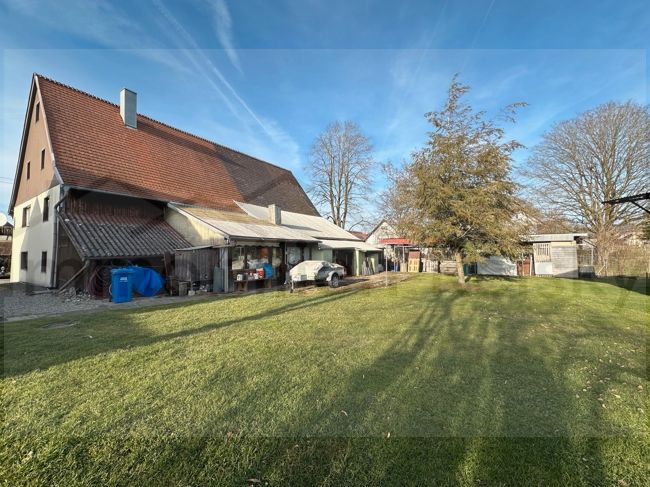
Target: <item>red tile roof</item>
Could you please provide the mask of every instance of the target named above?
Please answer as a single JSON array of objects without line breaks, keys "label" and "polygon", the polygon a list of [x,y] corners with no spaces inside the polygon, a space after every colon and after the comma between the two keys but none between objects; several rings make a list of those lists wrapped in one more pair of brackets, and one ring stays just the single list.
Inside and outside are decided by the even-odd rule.
[{"label": "red tile roof", "polygon": [[379,244],[390,245],[412,245],[412,241],[408,239],[404,238],[381,238],[378,240]]},{"label": "red tile roof", "polygon": [[358,231],[350,231],[350,233],[351,233],[358,238],[365,241],[368,238],[369,234],[368,232]]},{"label": "red tile roof", "polygon": [[64,183],[77,187],[130,195],[138,197],[240,211],[233,201],[248,202],[264,206],[273,203],[286,210],[312,215],[319,214],[291,172],[287,170],[180,130],[139,114],[136,129],[125,127],[117,105],[39,75],[35,75],[41,94],[57,168]]}]

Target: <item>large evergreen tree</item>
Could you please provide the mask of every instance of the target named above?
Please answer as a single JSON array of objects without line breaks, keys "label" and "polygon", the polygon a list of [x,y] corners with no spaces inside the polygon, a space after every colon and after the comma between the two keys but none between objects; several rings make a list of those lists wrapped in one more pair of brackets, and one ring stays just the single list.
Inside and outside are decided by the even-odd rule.
[{"label": "large evergreen tree", "polygon": [[[452,252],[456,261],[459,283],[464,284],[463,262],[476,261],[489,254],[508,255],[516,252],[522,228],[517,217],[524,212],[524,206],[516,195],[516,185],[510,178],[511,154],[522,145],[514,140],[505,140],[504,130],[482,112],[473,110],[462,98],[470,89],[454,77],[448,91],[448,98],[441,110],[427,113],[426,117],[433,126],[426,146],[413,154],[412,160],[391,174],[392,183],[385,200],[389,216],[401,233],[423,246],[442,247]],[[516,110],[522,103],[505,106],[503,119],[513,123]]]}]

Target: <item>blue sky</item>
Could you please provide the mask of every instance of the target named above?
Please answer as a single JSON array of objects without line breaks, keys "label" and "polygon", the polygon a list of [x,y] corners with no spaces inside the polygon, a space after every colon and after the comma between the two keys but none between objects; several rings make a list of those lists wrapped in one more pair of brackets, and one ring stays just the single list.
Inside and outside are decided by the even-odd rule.
[{"label": "blue sky", "polygon": [[[508,133],[531,148],[552,124],[609,100],[649,101],[647,51],[650,46],[650,8],[647,1],[551,1],[529,2],[499,0],[420,2],[320,1],[308,0],[274,1],[144,0],[133,2],[0,0],[1,91],[0,211],[6,212],[14,174],[31,73],[35,71],[115,102],[124,85],[138,92],[138,111],[162,121],[293,170],[301,182],[306,183],[305,169],[312,140],[332,120],[354,119],[373,141],[378,161],[398,163],[424,143],[428,127],[423,114],[440,106],[452,75],[459,71],[462,81],[473,87],[469,100],[478,108],[492,112],[507,103],[521,100],[530,103]],[[516,165],[525,165],[527,149],[516,154]]]}]

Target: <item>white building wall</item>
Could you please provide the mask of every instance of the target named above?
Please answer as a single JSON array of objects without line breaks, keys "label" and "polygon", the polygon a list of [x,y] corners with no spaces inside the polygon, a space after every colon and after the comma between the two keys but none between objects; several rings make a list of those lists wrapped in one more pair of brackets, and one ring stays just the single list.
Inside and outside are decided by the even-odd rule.
[{"label": "white building wall", "polygon": [[[54,231],[56,218],[54,206],[60,199],[60,186],[56,186],[23,203],[14,207],[13,215],[14,219],[14,230],[12,243],[11,282],[24,282],[41,286],[50,286],[52,273],[54,272]],[[49,217],[47,222],[43,222],[43,202],[49,195]],[[21,252],[27,252],[28,260],[27,270],[21,269]],[[47,252],[47,265],[46,272],[41,272],[41,264],[42,252]],[[23,211],[24,207],[29,207],[27,226],[23,226]]]},{"label": "white building wall", "polygon": [[379,239],[386,238],[399,238],[398,234],[392,226],[386,222],[382,222],[379,227],[375,229],[373,233],[370,234],[366,240],[367,243],[377,246],[381,246],[379,243]]}]

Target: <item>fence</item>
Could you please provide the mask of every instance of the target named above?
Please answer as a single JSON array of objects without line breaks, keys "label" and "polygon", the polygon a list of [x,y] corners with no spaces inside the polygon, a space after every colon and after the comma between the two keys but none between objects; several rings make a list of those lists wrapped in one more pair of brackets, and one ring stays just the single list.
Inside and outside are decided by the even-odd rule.
[{"label": "fence", "polygon": [[596,272],[598,276],[617,276],[644,277],[650,275],[650,244],[642,245],[621,245],[614,248],[610,253],[607,260],[597,265]]}]

